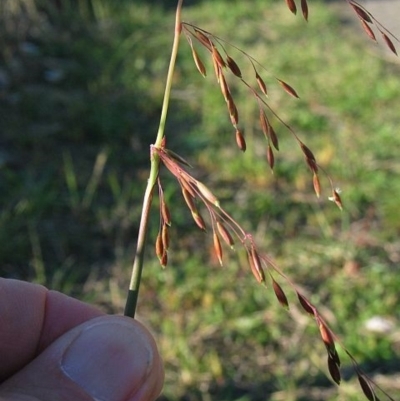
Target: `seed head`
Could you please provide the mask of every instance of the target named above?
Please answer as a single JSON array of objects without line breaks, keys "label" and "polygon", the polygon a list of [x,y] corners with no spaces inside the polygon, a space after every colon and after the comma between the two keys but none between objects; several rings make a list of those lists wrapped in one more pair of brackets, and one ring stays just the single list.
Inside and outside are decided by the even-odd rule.
[{"label": "seed head", "polygon": [[206,200],[212,204],[217,207],[220,207],[219,201],[217,198],[206,185],[199,181],[196,182],[197,186],[197,187],[201,194]]},{"label": "seed head", "polygon": [[252,247],[249,256],[249,263],[253,274],[256,279],[259,283],[264,283],[265,281],[265,274],[262,267],[261,262],[261,261],[257,252],[254,247]]},{"label": "seed head", "polygon": [[191,196],[191,197],[195,198],[196,196],[194,191],[190,184],[186,179],[184,176],[181,176],[179,180],[180,186],[181,184],[182,189],[185,189]]},{"label": "seed head", "polygon": [[201,230],[206,231],[206,226],[204,220],[201,215],[197,212],[192,212],[192,216],[195,222]]},{"label": "seed head", "polygon": [[311,315],[315,316],[315,309],[312,305],[303,295],[298,292],[297,291],[297,295],[300,303],[304,310]]},{"label": "seed head", "polygon": [[200,43],[206,47],[207,49],[211,51],[211,42],[209,38],[202,32],[198,29],[194,28],[195,34]]},{"label": "seed head", "polygon": [[192,46],[192,55],[196,66],[198,70],[204,78],[207,75],[205,66],[200,57],[194,48]]},{"label": "seed head", "polygon": [[230,95],[230,91],[228,86],[224,75],[221,68],[219,68],[219,80],[221,91],[223,95],[226,102],[228,102],[228,98]]},{"label": "seed head", "polygon": [[280,84],[285,91],[291,96],[296,98],[300,98],[299,97],[295,89],[285,82],[279,79],[277,79]]},{"label": "seed head", "polygon": [[318,326],[320,331],[321,337],[328,349],[334,349],[335,347],[334,339],[330,330],[325,324],[322,320],[318,319]]},{"label": "seed head", "polygon": [[239,121],[238,111],[236,106],[230,93],[228,93],[228,97],[227,101],[228,109],[231,121],[233,126],[235,127],[238,125]]},{"label": "seed head", "polygon": [[218,65],[222,68],[226,67],[226,64],[224,60],[218,50],[212,42],[212,55],[213,59],[215,59]]},{"label": "seed head", "polygon": [[156,239],[155,248],[156,254],[159,260],[161,260],[162,256],[164,253],[164,249],[163,245],[162,236],[160,232],[159,232]]},{"label": "seed head", "polygon": [[275,161],[274,154],[271,146],[268,143],[267,152],[267,157],[268,163],[271,169],[272,170],[273,170]]},{"label": "seed head", "polygon": [[164,223],[169,226],[171,225],[171,217],[169,209],[163,197],[162,201],[161,202],[161,213]]},{"label": "seed head", "polygon": [[366,22],[371,23],[372,23],[372,20],[370,14],[364,9],[359,5],[351,1],[349,3],[360,19]]},{"label": "seed head", "polygon": [[164,269],[167,265],[168,261],[168,255],[166,251],[165,251],[162,256],[160,262],[161,265]]},{"label": "seed head", "polygon": [[271,277],[273,289],[278,300],[281,305],[287,309],[289,309],[289,304],[286,296],[283,290],[279,284]]},{"label": "seed head", "polygon": [[308,11],[308,7],[307,0],[301,0],[301,7],[303,16],[306,21],[308,21],[308,16],[309,12]]},{"label": "seed head", "polygon": [[390,50],[396,55],[397,55],[397,51],[391,39],[383,32],[381,32],[383,39]]},{"label": "seed head", "polygon": [[319,174],[314,173],[313,176],[313,184],[315,192],[318,198],[320,197],[321,188],[320,185],[320,181],[318,175]]},{"label": "seed head", "polygon": [[197,208],[195,203],[194,198],[188,191],[186,188],[182,187],[182,193],[185,201],[189,209],[192,213],[197,213]]},{"label": "seed head", "polygon": [[240,69],[236,62],[228,55],[226,61],[226,63],[228,67],[234,75],[240,78],[242,78],[242,74]]},{"label": "seed head", "polygon": [[335,382],[336,384],[340,385],[341,380],[341,376],[339,367],[331,356],[332,355],[328,355],[328,367],[330,374],[332,378]]},{"label": "seed head", "polygon": [[163,248],[164,252],[168,251],[169,247],[169,233],[168,226],[165,224],[163,224],[161,233]]},{"label": "seed head", "polygon": [[291,12],[296,15],[297,11],[297,8],[294,0],[285,0],[288,7]]},{"label": "seed head", "polygon": [[272,125],[270,124],[268,124],[269,132],[268,130],[270,140],[271,140],[275,148],[275,149],[279,151],[279,145],[278,138],[274,129]]},{"label": "seed head", "polygon": [[233,250],[234,246],[234,241],[230,233],[226,227],[221,222],[217,221],[217,227],[218,231],[222,238],[228,246],[229,245]]},{"label": "seed head", "polygon": [[360,21],[363,28],[366,33],[372,40],[376,42],[376,37],[373,31],[369,25],[363,20],[361,19]]},{"label": "seed head", "polygon": [[246,151],[246,142],[244,137],[240,130],[237,129],[235,134],[236,136],[236,141],[238,148],[244,152]]},{"label": "seed head", "polygon": [[263,109],[260,106],[260,111],[259,115],[260,123],[261,128],[266,138],[270,137],[269,136],[269,123],[266,115]]},{"label": "seed head", "polygon": [[369,401],[379,401],[371,385],[367,379],[365,375],[362,374],[357,372],[358,378],[361,388],[364,393],[364,394]]},{"label": "seed head", "polygon": [[256,70],[256,79],[260,89],[263,94],[267,96],[267,89],[266,85],[264,81],[260,76]]},{"label": "seed head", "polygon": [[317,173],[318,171],[318,166],[315,157],[313,153],[304,143],[300,142],[300,146],[303,153],[306,159],[306,161],[309,167],[313,173]]},{"label": "seed head", "polygon": [[222,256],[222,249],[220,241],[218,235],[216,231],[214,231],[213,234],[213,239],[214,249],[219,262],[221,266],[223,265]]},{"label": "seed head", "polygon": [[335,202],[335,204],[340,208],[338,209],[343,210],[343,206],[340,195],[338,194],[341,192],[339,188],[335,188],[332,193],[332,196],[328,198],[331,201]]}]

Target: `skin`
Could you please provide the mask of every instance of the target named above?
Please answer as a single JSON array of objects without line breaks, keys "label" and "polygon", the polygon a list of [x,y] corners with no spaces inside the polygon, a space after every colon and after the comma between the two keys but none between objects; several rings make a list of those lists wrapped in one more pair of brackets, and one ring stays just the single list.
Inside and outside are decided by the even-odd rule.
[{"label": "skin", "polygon": [[149,332],[137,321],[126,317],[106,315],[94,307],[41,286],[20,281],[0,278],[0,401],[53,401],[64,400],[87,401],[139,401],[155,400],[161,391],[164,377],[162,362],[155,343]]}]

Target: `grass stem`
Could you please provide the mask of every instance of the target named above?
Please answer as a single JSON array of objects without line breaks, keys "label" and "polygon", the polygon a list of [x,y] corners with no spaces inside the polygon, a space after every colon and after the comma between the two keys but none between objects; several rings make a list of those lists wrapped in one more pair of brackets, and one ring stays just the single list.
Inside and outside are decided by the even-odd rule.
[{"label": "grass stem", "polygon": [[[142,272],[144,261],[144,255],[150,208],[151,208],[153,191],[158,176],[160,161],[159,156],[155,153],[151,152],[151,165],[149,177],[144,197],[136,251],[132,271],[131,279],[125,308],[124,315],[134,318],[136,310]],[[171,55],[165,90],[162,108],[159,126],[154,147],[160,147],[165,133],[165,127],[175,66],[179,45],[179,40],[181,29],[181,12],[183,0],[178,0],[175,23],[174,40]]]}]

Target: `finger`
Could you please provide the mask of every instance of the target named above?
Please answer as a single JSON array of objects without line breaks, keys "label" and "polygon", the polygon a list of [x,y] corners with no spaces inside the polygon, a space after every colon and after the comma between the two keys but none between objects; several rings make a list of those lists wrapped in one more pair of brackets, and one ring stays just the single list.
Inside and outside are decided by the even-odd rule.
[{"label": "finger", "polygon": [[42,286],[14,280],[0,278],[0,383],[29,362],[43,349],[65,332],[85,321],[102,314],[99,310],[57,292],[49,291]]},{"label": "finger", "polygon": [[101,316],[86,322],[68,332],[60,337],[28,365],[0,386],[0,399],[10,400],[37,399],[41,401],[67,400],[82,401],[91,400],[114,401],[154,401],[161,390],[163,379],[163,370],[161,360],[153,339],[146,329],[138,322],[130,318],[119,316]]}]

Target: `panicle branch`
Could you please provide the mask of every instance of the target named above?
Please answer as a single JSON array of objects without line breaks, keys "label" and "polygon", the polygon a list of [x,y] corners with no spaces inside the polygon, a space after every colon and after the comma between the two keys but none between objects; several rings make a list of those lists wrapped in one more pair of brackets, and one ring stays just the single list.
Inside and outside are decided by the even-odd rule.
[{"label": "panicle branch", "polygon": [[[235,251],[236,243],[246,252],[249,270],[253,275],[257,282],[267,288],[269,282],[277,300],[285,309],[289,309],[289,301],[283,286],[289,286],[297,297],[298,302],[306,314],[313,316],[321,341],[327,351],[327,367],[332,380],[340,386],[341,380],[341,362],[336,347],[338,343],[351,360],[362,391],[369,401],[379,401],[376,392],[377,388],[390,400],[395,401],[363,372],[353,356],[343,345],[317,309],[286,274],[282,272],[269,256],[260,252],[251,234],[245,231],[239,223],[226,211],[221,206],[220,202],[211,189],[191,175],[187,169],[191,167],[189,163],[179,155],[165,147],[165,138],[151,147],[151,151],[176,179],[180,186],[183,198],[196,225],[205,232],[211,224],[213,247],[219,263],[223,267],[224,245]],[[306,164],[311,171],[313,184],[316,195],[320,197],[321,189],[319,174],[321,170],[328,178],[331,189],[330,199],[341,209],[343,208],[339,189],[334,186],[331,179],[318,163],[314,154],[289,125],[283,121],[268,103],[269,90],[261,72],[267,71],[258,61],[244,51],[205,30],[194,25],[182,22],[178,25],[179,31],[184,33],[190,46],[194,62],[199,72],[203,77],[207,77],[207,67],[196,47],[201,46],[211,59],[216,81],[226,103],[229,117],[235,132],[235,137],[238,148],[244,152],[247,147],[245,137],[239,125],[239,112],[227,76],[229,74],[247,88],[258,105],[260,129],[267,142],[267,161],[272,171],[275,165],[275,151],[279,151],[279,138],[273,126],[277,122],[288,130],[292,134],[304,156]],[[171,213],[166,201],[160,178],[157,177],[160,213],[160,222],[155,244],[155,251],[162,267],[167,267],[170,241],[169,229],[172,223]],[[358,16],[365,32],[372,40],[376,41],[375,29],[380,33],[385,43],[392,52],[398,54],[394,42],[400,41],[385,28],[362,6],[354,0],[345,0]],[[252,66],[254,74],[251,82],[245,79],[237,62],[226,50],[228,46],[242,54]],[[293,14],[297,13],[299,1],[303,17],[307,22],[309,15],[307,0],[289,0],[285,0],[286,5]],[[293,98],[299,98],[297,91],[284,80],[274,77],[275,81],[281,89]],[[205,221],[199,209],[199,204],[206,209],[209,218]]]},{"label": "panicle branch", "polygon": [[[267,142],[266,147],[266,160],[273,173],[275,165],[275,152],[279,150],[279,137],[274,127],[272,120],[276,121],[288,130],[293,135],[305,157],[305,161],[312,173],[312,181],[315,192],[318,198],[321,193],[321,184],[319,176],[319,166],[313,153],[300,139],[293,129],[281,119],[268,103],[268,92],[267,85],[261,74],[261,70],[267,71],[258,61],[244,51],[207,31],[188,23],[182,22],[182,28],[191,49],[195,64],[202,77],[207,75],[205,64],[195,47],[194,43],[203,48],[211,59],[216,79],[226,104],[230,120],[235,132],[235,140],[238,148],[245,153],[247,147],[245,135],[239,125],[239,112],[227,79],[227,72],[231,72],[231,79],[235,79],[247,88],[257,104],[259,111],[259,126]],[[228,46],[241,53],[250,64],[254,72],[254,85],[244,78],[240,67],[227,50]],[[289,84],[280,78],[274,77],[275,82],[289,95],[294,98],[299,98],[297,91]],[[301,1],[301,7],[304,14],[308,15],[307,1]],[[331,193],[336,194],[331,178],[327,175],[331,188]],[[296,7],[294,1],[288,1],[288,5],[293,11]],[[342,208],[341,202],[335,201],[335,204]]]},{"label": "panicle branch", "polygon": [[396,55],[398,55],[397,50],[395,46],[394,41],[398,43],[400,42],[398,38],[381,24],[367,9],[357,2],[353,0],[346,0],[346,1],[356,14],[360,21],[361,25],[367,36],[375,42],[377,42],[376,36],[374,32],[374,29],[379,32],[385,44],[390,50],[390,51]]},{"label": "panicle branch", "polygon": [[[386,28],[363,6],[355,0],[345,0],[355,13],[360,20],[361,25],[363,29],[370,39],[377,42],[376,36],[374,32],[374,29],[379,32],[386,46],[396,55],[398,55],[396,47],[394,41],[400,44],[400,40],[391,32]],[[304,19],[308,22],[308,16],[309,14],[307,0],[301,0],[301,8]],[[284,0],[289,10],[295,15],[297,14],[297,6],[295,0]]]},{"label": "panicle branch", "polygon": [[[206,186],[191,175],[185,168],[187,164],[182,162],[184,159],[164,147],[158,148],[153,146],[152,151],[157,153],[162,163],[177,180],[181,188],[183,198],[197,226],[205,232],[208,225],[199,212],[198,204],[202,204],[208,213],[212,231],[212,238],[215,255],[220,265],[223,266],[223,243],[233,250],[237,242],[247,254],[248,268],[258,283],[267,288],[270,280],[272,289],[277,300],[285,309],[289,309],[289,301],[285,291],[278,279],[285,281],[286,285],[290,286],[297,297],[299,304],[306,313],[313,316],[322,342],[325,347],[327,355],[327,369],[332,379],[339,386],[342,380],[341,369],[341,361],[336,348],[338,343],[350,359],[360,384],[361,389],[368,400],[380,401],[374,389],[378,389],[390,400],[393,399],[366,375],[350,352],[346,349],[337,336],[328,325],[318,310],[298,288],[294,282],[281,270],[269,256],[260,252],[252,235],[244,230],[241,226],[228,212],[224,210],[215,194]],[[164,196],[160,180],[158,180],[160,203],[160,227],[155,246],[157,255],[163,268],[167,263],[167,253],[169,246],[168,228],[171,224],[171,217]],[[310,168],[317,169],[311,161],[315,160],[311,151],[303,144],[302,149],[305,156],[310,162]],[[336,189],[333,197],[339,196]],[[335,197],[334,202],[340,202]]]}]

